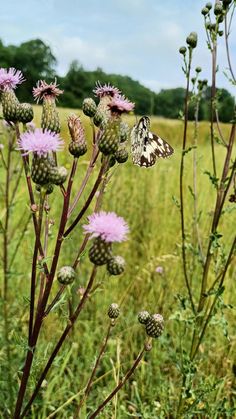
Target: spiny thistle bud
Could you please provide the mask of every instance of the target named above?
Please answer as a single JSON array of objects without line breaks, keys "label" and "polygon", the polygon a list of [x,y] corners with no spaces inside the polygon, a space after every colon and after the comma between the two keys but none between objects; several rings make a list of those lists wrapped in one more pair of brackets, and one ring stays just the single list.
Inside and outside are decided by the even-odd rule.
[{"label": "spiny thistle bud", "polygon": [[68,172],[66,168],[62,166],[58,167],[55,167],[51,166],[49,173],[49,182],[53,183],[52,184],[60,186],[61,185],[65,182],[68,174]]},{"label": "spiny thistle bud", "polygon": [[125,163],[128,159],[128,152],[125,148],[121,148],[115,153],[115,157],[118,163]]},{"label": "spiny thistle bud", "polygon": [[153,338],[158,338],[163,333],[164,327],[164,320],[162,316],[163,315],[157,314],[153,314],[155,315],[151,315],[146,324],[146,331],[147,335]]},{"label": "spiny thistle bud", "polygon": [[19,102],[13,90],[7,90],[2,92],[2,104],[3,116],[6,121],[16,122],[18,119],[18,108]]},{"label": "spiny thistle bud", "polygon": [[118,318],[118,317],[120,313],[120,309],[118,304],[114,303],[112,303],[109,307],[108,311],[108,315],[111,319],[115,319]]},{"label": "spiny thistle bud", "polygon": [[218,34],[220,37],[224,35],[224,31],[223,30],[219,30],[218,33]]},{"label": "spiny thistle bud", "polygon": [[31,173],[31,177],[34,183],[41,185],[45,185],[49,183],[49,175],[51,168],[50,161],[49,163],[48,157],[44,155],[40,156],[36,154],[35,153],[32,162]]},{"label": "spiny thistle bud", "polygon": [[213,3],[210,2],[206,3],[205,7],[209,10],[211,10],[212,6],[212,4]]},{"label": "spiny thistle bud", "polygon": [[186,41],[190,48],[195,48],[197,45],[197,33],[195,32],[191,32],[187,38],[186,37]]},{"label": "spiny thistle bud", "polygon": [[221,14],[222,14],[223,10],[223,7],[220,1],[216,1],[214,8],[214,14],[217,16]]},{"label": "spiny thistle bud", "polygon": [[188,49],[184,46],[183,46],[179,48],[179,53],[183,55],[185,55],[187,50]]},{"label": "spiny thistle bud", "polygon": [[202,15],[204,16],[208,15],[209,11],[210,10],[206,7],[204,7],[201,11]]},{"label": "spiny thistle bud", "polygon": [[114,118],[116,119],[110,119],[101,138],[99,142],[99,149],[104,155],[108,155],[113,154],[118,150],[119,142],[119,138],[120,134],[119,129],[120,122],[119,119]]},{"label": "spiny thistle bud", "polygon": [[24,124],[31,122],[33,120],[34,114],[32,105],[28,103],[22,103],[18,105],[17,114],[18,112],[18,121]]},{"label": "spiny thistle bud", "polygon": [[213,33],[216,29],[216,23],[211,23],[209,27],[209,28]]},{"label": "spiny thistle bud", "polygon": [[60,131],[60,124],[59,115],[57,110],[55,101],[56,97],[64,92],[58,88],[56,82],[48,84],[45,81],[41,80],[37,82],[37,86],[33,90],[33,95],[37,102],[43,99],[43,107],[41,121],[41,126],[43,130],[48,130],[52,132],[59,133]]},{"label": "spiny thistle bud", "polygon": [[234,193],[230,195],[229,198],[229,202],[234,203],[236,203],[236,193]]},{"label": "spiny thistle bud", "polygon": [[113,256],[107,263],[107,271],[112,275],[119,275],[123,273],[125,269],[125,260],[120,256]]},{"label": "spiny thistle bud", "polygon": [[198,66],[199,67],[196,67],[195,71],[197,72],[195,73],[200,73],[202,70],[202,68]]},{"label": "spiny thistle bud", "polygon": [[72,284],[75,278],[75,270],[70,266],[63,266],[59,271],[57,275],[57,278],[59,282],[63,285],[67,285]]},{"label": "spiny thistle bud", "polygon": [[101,126],[102,122],[104,121],[104,117],[102,112],[100,111],[102,110],[97,110],[93,118],[93,121],[96,127],[97,125],[97,127]]},{"label": "spiny thistle bud", "polygon": [[206,22],[205,26],[207,30],[210,30],[211,24],[210,22]]},{"label": "spiny thistle bud", "polygon": [[150,315],[148,311],[142,311],[138,313],[138,321],[142,324],[146,324],[148,321],[150,317]]},{"label": "spiny thistle bud", "polygon": [[99,237],[97,237],[94,241],[89,251],[89,258],[92,263],[98,266],[100,266],[106,264],[112,256],[111,243],[109,243]]},{"label": "spiny thistle bud", "polygon": [[129,134],[130,128],[129,130],[129,125],[125,122],[121,121],[120,124],[120,142],[122,143],[126,141],[127,141]]},{"label": "spiny thistle bud", "polygon": [[191,81],[194,85],[196,81],[196,77],[192,77],[191,80]]},{"label": "spiny thistle bud", "polygon": [[95,101],[91,98],[87,98],[83,100],[82,108],[83,112],[86,116],[93,117],[95,116],[97,109],[97,107]]},{"label": "spiny thistle bud", "polygon": [[87,150],[87,146],[85,138],[85,132],[81,122],[80,118],[78,117],[74,114],[73,114],[69,116],[68,121],[68,125],[72,141],[69,145],[69,151],[73,156],[78,158],[79,157],[85,154]]},{"label": "spiny thistle bud", "polygon": [[36,190],[39,192],[45,192],[46,195],[48,195],[52,193],[54,189],[54,186],[51,184],[47,184],[42,186],[38,184],[37,186],[36,184]]},{"label": "spiny thistle bud", "polygon": [[219,23],[223,22],[224,18],[224,17],[223,13],[219,15],[218,18],[218,23]]}]

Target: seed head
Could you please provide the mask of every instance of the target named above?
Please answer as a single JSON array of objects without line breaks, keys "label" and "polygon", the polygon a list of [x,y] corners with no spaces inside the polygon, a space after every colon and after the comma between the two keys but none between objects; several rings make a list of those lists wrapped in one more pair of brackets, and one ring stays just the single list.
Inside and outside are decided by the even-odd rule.
[{"label": "seed head", "polygon": [[55,81],[50,83],[51,84],[45,83],[47,82],[43,80],[39,80],[37,83],[37,86],[33,88],[33,96],[37,103],[41,100],[48,99],[48,100],[53,99],[54,99],[58,96],[63,93],[63,90],[61,90],[58,88],[58,84],[56,82],[56,78]]}]

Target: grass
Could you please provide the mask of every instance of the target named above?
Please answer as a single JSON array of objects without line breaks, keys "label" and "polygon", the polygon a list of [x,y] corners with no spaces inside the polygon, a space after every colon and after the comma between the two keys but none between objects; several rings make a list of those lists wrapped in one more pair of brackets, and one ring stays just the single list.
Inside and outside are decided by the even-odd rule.
[{"label": "grass", "polygon": [[[86,383],[108,323],[107,309],[111,302],[121,303],[122,314],[113,332],[97,375],[93,390],[83,411],[83,418],[104,399],[120,376],[124,373],[142,346],[145,336],[144,330],[137,321],[137,313],[142,309],[162,313],[166,323],[165,332],[159,340],[154,342],[152,351],[146,355],[145,360],[130,381],[102,414],[101,418],[163,418],[172,417],[177,405],[181,382],[181,368],[190,366],[185,359],[190,342],[191,314],[186,300],[187,296],[182,272],[180,218],[178,205],[179,193],[179,168],[182,138],[182,121],[152,118],[152,130],[168,140],[175,149],[175,153],[169,160],[160,160],[152,169],[141,169],[130,162],[113,169],[113,175],[105,193],[103,209],[116,212],[125,218],[130,227],[130,237],[126,243],[115,248],[116,253],[125,257],[127,264],[126,273],[120,277],[108,277],[104,268],[100,268],[97,281],[102,283],[92,296],[68,340],[63,347],[43,387],[31,413],[31,418],[68,418],[72,415],[79,391]],[[230,268],[226,283],[226,290],[220,313],[214,317],[200,350],[198,361],[198,374],[188,399],[190,410],[189,417],[224,417],[224,405],[228,410],[234,405],[235,379],[232,369],[235,361],[235,348],[234,307],[235,293],[233,281],[235,277],[235,262]],[[27,317],[31,260],[33,244],[30,226],[24,240],[22,249],[14,263],[10,279],[11,340],[13,357],[12,370],[15,381],[15,393],[19,374],[15,373],[23,361],[26,349]],[[212,172],[209,138],[209,124],[203,121],[199,126],[198,169],[198,203],[200,214],[200,229],[203,240],[209,235],[211,215],[214,208],[215,190],[205,171]],[[30,385],[32,390],[35,379],[66,320],[64,302],[45,321]],[[193,258],[190,242],[193,232],[193,198],[189,188],[192,184],[192,151],[187,154],[184,178],[187,227],[188,259]],[[73,232],[64,245],[59,265],[69,265],[74,259],[83,237],[81,226]],[[220,228],[223,246],[227,249],[233,236],[235,213],[235,205],[228,203]],[[25,200],[25,187],[22,179],[14,212],[14,222],[22,216],[23,211],[27,218],[28,206]],[[80,266],[75,290],[85,285],[91,265],[85,255]],[[51,207],[50,218],[56,221],[62,202],[60,192],[58,188],[50,197]],[[192,267],[191,282],[196,297],[199,293],[199,268]],[[62,124],[62,136],[68,143],[69,139],[66,127],[66,119],[70,109],[60,109]],[[85,171],[88,158],[87,154],[81,161],[75,181],[78,185]],[[216,144],[217,168],[222,166],[224,148]],[[71,157],[66,152],[59,155],[60,163],[70,166]],[[51,253],[57,225],[51,227],[49,248]],[[35,107],[35,122],[40,122],[39,107]],[[154,272],[157,266],[164,266],[164,275]],[[91,136],[91,130],[87,119],[83,116],[86,126],[86,132]],[[84,194],[88,194],[96,174],[96,170]],[[7,396],[3,377],[2,404]],[[190,146],[194,126],[190,122],[189,141]],[[229,125],[222,125],[223,133],[229,134]],[[128,121],[132,126],[136,117],[129,117]],[[4,361],[5,351],[1,349],[0,356]],[[59,289],[55,280],[54,293]]]}]

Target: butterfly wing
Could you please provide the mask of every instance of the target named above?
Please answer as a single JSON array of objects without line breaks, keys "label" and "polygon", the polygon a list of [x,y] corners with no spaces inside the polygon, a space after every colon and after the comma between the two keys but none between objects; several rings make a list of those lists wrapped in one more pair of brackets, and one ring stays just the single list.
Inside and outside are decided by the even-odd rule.
[{"label": "butterfly wing", "polygon": [[137,125],[135,125],[131,132],[131,150],[133,163],[146,168],[153,166],[158,158],[165,158],[171,155],[174,151],[172,147],[164,140],[150,131],[150,119],[145,116],[140,119]]}]

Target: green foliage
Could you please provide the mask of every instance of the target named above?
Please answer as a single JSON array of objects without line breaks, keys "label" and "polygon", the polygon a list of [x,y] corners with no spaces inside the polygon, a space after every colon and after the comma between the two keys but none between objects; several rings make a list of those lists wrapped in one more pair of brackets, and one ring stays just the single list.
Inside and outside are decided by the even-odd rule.
[{"label": "green foliage", "polygon": [[[22,71],[26,79],[18,91],[18,96],[21,101],[26,102],[33,102],[32,93],[32,88],[39,79],[45,79],[49,82],[56,77],[64,93],[60,98],[60,106],[64,107],[79,108],[82,106],[83,99],[90,96],[96,82],[99,81],[103,84],[108,83],[118,87],[131,101],[135,102],[135,113],[141,115],[158,115],[167,118],[176,119],[183,110],[183,106],[185,94],[185,89],[180,87],[171,89],[162,89],[159,93],[155,93],[137,81],[128,76],[123,76],[116,74],[107,74],[100,67],[93,71],[88,71],[76,60],[72,61],[67,74],[63,77],[57,76],[55,70],[56,60],[49,46],[39,39],[35,39],[23,43],[18,46],[10,45],[4,46],[0,39],[0,63],[1,67],[14,67]],[[218,96],[217,105],[220,120],[223,122],[228,122],[232,120],[234,115],[234,97],[225,89],[218,89]],[[209,86],[203,94],[199,107],[199,120],[210,120],[210,101],[211,89]],[[190,100],[189,113],[189,119],[194,120],[194,104]]]}]

